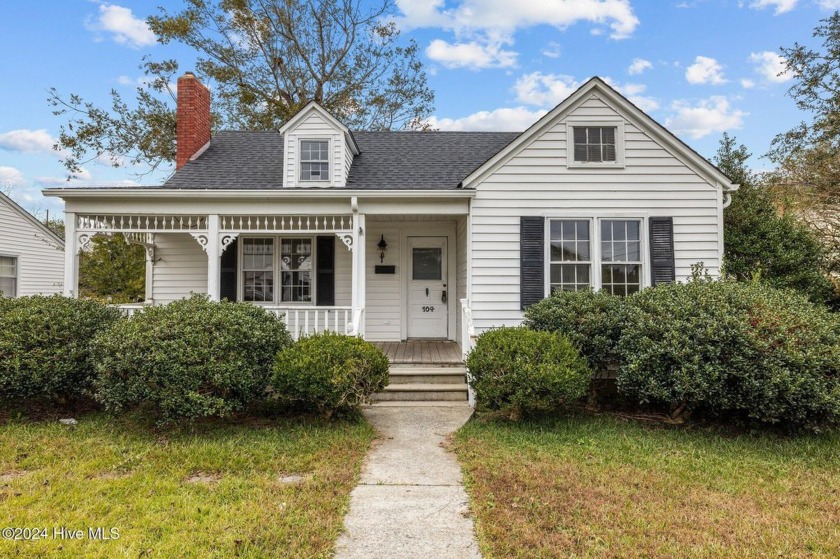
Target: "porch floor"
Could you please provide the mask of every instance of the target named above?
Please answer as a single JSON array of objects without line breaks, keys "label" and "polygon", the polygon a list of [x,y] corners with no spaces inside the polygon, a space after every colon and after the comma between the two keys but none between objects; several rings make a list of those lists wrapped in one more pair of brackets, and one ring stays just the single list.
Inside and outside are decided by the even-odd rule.
[{"label": "porch floor", "polygon": [[451,341],[425,340],[410,340],[403,342],[372,342],[378,347],[383,350],[392,364],[402,364],[406,363],[419,364],[460,364],[464,362],[460,346],[456,343]]}]

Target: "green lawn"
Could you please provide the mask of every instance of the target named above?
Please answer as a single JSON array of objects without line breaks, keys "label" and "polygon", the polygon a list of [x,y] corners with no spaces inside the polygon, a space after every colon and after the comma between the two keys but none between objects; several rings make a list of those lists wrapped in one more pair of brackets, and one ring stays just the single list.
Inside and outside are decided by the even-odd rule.
[{"label": "green lawn", "polygon": [[[363,458],[375,433],[363,419],[335,421],[281,419],[243,422],[218,422],[157,432],[145,423],[129,417],[114,419],[97,414],[81,417],[75,429],[53,421],[36,423],[13,421],[0,426],[0,527],[47,528],[49,537],[45,541],[0,541],[0,557],[67,557],[80,558],[159,557],[163,558],[264,557],[329,557],[338,535]],[[119,539],[97,542],[87,538],[87,529],[97,527],[119,529]],[[59,540],[52,536],[55,527],[85,530],[85,540]],[[294,474],[304,475],[303,481],[288,484],[279,478]]]},{"label": "green lawn", "polygon": [[732,435],[713,429],[667,427],[626,422],[616,417],[582,415],[565,419],[513,423],[473,420],[458,432],[454,446],[463,467],[484,558],[593,557],[840,557],[840,433],[786,439],[775,435]]}]

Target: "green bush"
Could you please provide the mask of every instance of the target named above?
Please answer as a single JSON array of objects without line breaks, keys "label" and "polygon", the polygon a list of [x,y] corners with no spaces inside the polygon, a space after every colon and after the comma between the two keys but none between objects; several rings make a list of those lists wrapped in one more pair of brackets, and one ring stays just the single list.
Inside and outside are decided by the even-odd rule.
[{"label": "green bush", "polygon": [[488,331],[480,335],[473,350],[469,354],[466,361],[470,374],[470,383],[475,392],[477,404],[483,408],[509,412],[513,418],[527,412],[555,410],[585,396],[592,374],[585,361],[567,338],[561,334],[529,330],[525,328],[502,328]]},{"label": "green bush", "polygon": [[740,413],[757,422],[815,429],[836,422],[840,415],[840,320],[822,307],[811,303],[802,295],[757,284],[711,281],[694,281],[648,289],[629,298],[628,303],[638,311],[633,320],[623,331],[618,348],[622,364],[617,378],[619,390],[641,402],[666,406],[675,417],[695,408],[718,413]]},{"label": "green bush", "polygon": [[552,296],[528,307],[525,313],[525,326],[533,330],[560,333],[566,336],[587,360],[595,373],[603,373],[617,366],[616,349],[622,330],[628,319],[628,308],[625,303],[626,299],[601,291],[584,290],[575,292],[563,291],[555,291]]},{"label": "green bush", "polygon": [[248,303],[211,302],[204,296],[194,295],[190,298],[147,309],[117,324],[110,331],[100,334],[94,341],[96,369],[96,396],[112,413],[143,404],[163,423],[178,419],[228,415],[263,397],[275,355],[292,341],[282,322],[261,308]]},{"label": "green bush", "polygon": [[9,399],[37,398],[54,399],[82,396],[90,385],[93,375],[90,341],[98,333],[107,329],[119,319],[119,312],[96,302],[63,297],[56,295],[13,298],[0,298],[0,398]]},{"label": "green bush", "polygon": [[329,415],[334,412],[354,409],[368,400],[371,394],[381,391],[389,382],[389,361],[380,349],[360,338],[331,333],[324,333],[302,338],[277,356],[271,385],[280,400],[288,402]]}]

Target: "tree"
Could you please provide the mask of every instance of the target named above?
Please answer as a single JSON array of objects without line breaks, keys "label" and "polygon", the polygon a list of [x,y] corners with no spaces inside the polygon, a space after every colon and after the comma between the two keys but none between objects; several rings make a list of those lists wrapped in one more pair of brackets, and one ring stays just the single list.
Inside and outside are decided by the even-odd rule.
[{"label": "tree", "polygon": [[93,239],[93,250],[89,253],[83,253],[80,258],[79,267],[79,296],[106,300],[112,303],[123,303],[136,302],[143,299],[145,292],[145,259],[143,246],[128,244],[122,234],[116,234],[111,237],[97,237]]},{"label": "tree", "polygon": [[[172,13],[163,9],[146,21],[161,43],[178,42],[193,48],[198,56],[196,73],[213,87],[214,125],[237,129],[275,130],[313,99],[353,129],[421,129],[433,109],[434,93],[429,89],[416,42],[400,42],[400,33],[391,17],[395,14],[394,0],[378,0],[372,4],[362,0],[187,0],[185,9]],[[56,115],[69,116],[55,147],[68,153],[63,162],[70,176],[78,173],[82,165],[94,159],[106,157],[112,165],[145,164],[153,169],[175,159],[175,125],[173,79],[180,70],[174,59],[157,62],[144,58],[141,68],[148,79],[138,88],[135,106],[129,106],[117,91],[111,90],[112,107],[102,108],[74,93],[65,98],[53,87],[49,99]]]},{"label": "tree", "polygon": [[737,146],[736,139],[724,133],[714,160],[715,164],[741,188],[732,195],[732,204],[724,210],[725,270],[727,274],[741,281],[757,279],[775,287],[796,289],[804,293],[816,303],[832,303],[834,296],[834,289],[824,270],[824,251],[819,241],[809,229],[790,215],[779,215],[771,191],[746,165],[751,155],[744,145]]},{"label": "tree", "polygon": [[795,100],[798,108],[811,116],[810,122],[802,122],[790,131],[777,135],[767,156],[779,167],[769,178],[783,209],[809,225],[825,247],[829,271],[840,275],[840,12],[835,12],[831,17],[821,20],[812,35],[822,41],[821,49],[810,49],[796,42],[793,47],[780,49],[786,61],[786,69],[793,77],[793,84],[787,93]]}]

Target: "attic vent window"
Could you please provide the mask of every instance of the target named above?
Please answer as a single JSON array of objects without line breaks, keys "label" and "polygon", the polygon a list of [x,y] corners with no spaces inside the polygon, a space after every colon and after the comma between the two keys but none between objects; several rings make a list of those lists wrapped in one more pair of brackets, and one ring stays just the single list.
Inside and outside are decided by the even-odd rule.
[{"label": "attic vent window", "polygon": [[574,141],[574,161],[581,163],[590,163],[617,162],[616,141],[616,127],[574,127],[573,135]]},{"label": "attic vent window", "polygon": [[329,174],[329,140],[301,140],[301,160],[300,181],[327,181],[330,179]]}]

